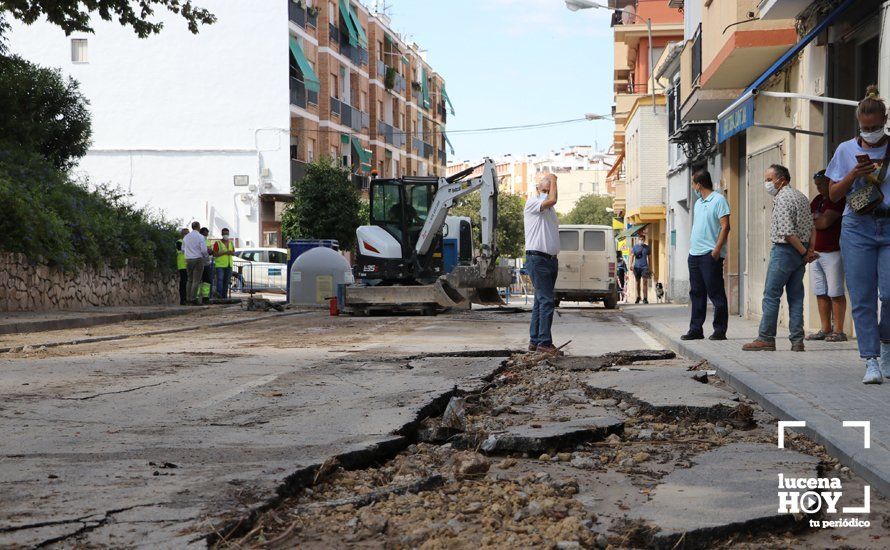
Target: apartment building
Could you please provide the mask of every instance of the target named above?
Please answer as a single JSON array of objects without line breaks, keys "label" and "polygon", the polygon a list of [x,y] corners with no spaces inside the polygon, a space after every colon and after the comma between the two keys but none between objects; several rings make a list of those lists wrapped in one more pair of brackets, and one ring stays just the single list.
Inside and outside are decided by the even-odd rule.
[{"label": "apartment building", "polygon": [[305,164],[323,155],[336,159],[351,170],[356,187],[366,186],[373,169],[382,176],[445,173],[445,125],[450,106],[443,78],[432,69],[419,46],[404,43],[390,28],[386,15],[373,13],[355,0],[266,0],[259,2],[216,0],[210,8],[218,20],[193,36],[178,17],[159,9],[156,15],[164,24],[162,33],[142,40],[116,22],[93,21],[94,33],[65,33],[45,21],[26,26],[15,22],[8,36],[10,51],[44,66],[55,67],[79,81],[93,116],[93,145],[76,170],[92,182],[112,184],[130,192],[136,205],[160,211],[184,224],[197,219],[215,234],[227,226],[240,246],[282,246],[281,214],[290,199],[291,182],[305,175]]},{"label": "apartment building", "polygon": [[[660,60],[669,46],[683,39],[683,14],[670,6],[669,0],[611,0],[608,6],[617,10],[612,20],[614,44],[614,91],[615,95],[613,149],[618,157],[608,176],[608,185],[615,189],[615,211],[623,214],[626,228],[620,237],[634,237],[644,231],[652,250],[653,279],[665,283],[668,279],[668,262],[666,193],[667,181],[665,170],[667,155],[664,144],[667,140],[667,115],[663,84],[654,78],[655,61]],[[650,51],[649,39],[650,30],[646,23],[651,23],[652,46]]]},{"label": "apartment building", "polygon": [[[890,85],[890,2],[883,0],[684,0],[672,0],[672,5],[683,8],[686,32],[679,73],[667,97],[676,104],[672,112],[672,139],[698,162],[711,166],[731,207],[732,224],[725,276],[732,312],[745,317],[759,319],[770,245],[767,235],[773,202],[754,182],[760,182],[767,167],[775,162],[790,168],[794,186],[809,196],[815,196],[810,175],[825,167],[840,142],[856,135],[855,106],[868,84],[879,83],[886,91]],[[818,321],[815,300],[809,292],[805,316],[811,325]],[[780,318],[784,321],[788,313],[784,309]]]}]

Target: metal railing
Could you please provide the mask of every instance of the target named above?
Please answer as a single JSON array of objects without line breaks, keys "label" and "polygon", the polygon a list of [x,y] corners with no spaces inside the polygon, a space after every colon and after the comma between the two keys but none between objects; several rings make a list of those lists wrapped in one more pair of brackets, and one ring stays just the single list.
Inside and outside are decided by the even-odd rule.
[{"label": "metal railing", "polygon": [[438,160],[439,164],[446,164],[446,155],[445,150],[438,150]]},{"label": "metal railing", "polygon": [[437,111],[440,117],[443,121],[447,121],[447,112],[446,105],[444,101],[443,101],[439,103],[437,107]]},{"label": "metal railing", "polygon": [[349,43],[349,34],[342,32],[338,26],[333,24],[329,24],[329,37],[332,45],[336,43],[339,47],[340,54],[348,58],[357,66],[366,66],[369,62],[368,50],[359,46],[354,46]]},{"label": "metal railing", "polygon": [[422,156],[426,157],[431,159],[433,157],[433,153],[434,149],[432,145],[428,143],[424,142],[422,147],[424,147]]},{"label": "metal railing", "polygon": [[306,108],[309,104],[314,105],[318,105],[318,92],[311,90],[307,90],[304,82],[296,78],[292,77],[290,79],[290,104]]},{"label": "metal railing", "polygon": [[379,120],[378,125],[378,134],[383,137],[387,144],[394,145],[394,134],[395,130],[394,127]]},{"label": "metal railing", "polygon": [[397,93],[403,94],[406,90],[407,84],[405,77],[398,73],[398,71],[393,67],[387,66],[383,60],[377,60],[377,74],[379,78],[385,82],[386,76],[388,71],[391,70],[395,71],[395,77],[393,86],[391,90]]},{"label": "metal railing", "polygon": [[307,164],[301,161],[295,159],[291,159],[291,182],[299,181],[306,176],[307,172]]},{"label": "metal railing", "polygon": [[331,104],[330,111],[332,115],[341,116],[341,102],[332,96],[330,99]]},{"label": "metal railing", "polygon": [[291,0],[288,0],[288,12],[290,21],[291,21],[303,28],[316,28],[317,24],[317,13],[310,13],[308,9],[297,4]]}]

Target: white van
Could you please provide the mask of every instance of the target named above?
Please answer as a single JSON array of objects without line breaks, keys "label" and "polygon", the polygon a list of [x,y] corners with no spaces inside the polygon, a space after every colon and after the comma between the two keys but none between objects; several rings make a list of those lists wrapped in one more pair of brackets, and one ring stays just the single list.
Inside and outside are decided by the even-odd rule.
[{"label": "white van", "polygon": [[561,300],[576,301],[602,301],[607,309],[616,309],[619,298],[615,272],[617,256],[613,229],[609,226],[599,225],[561,225],[559,229],[560,243],[560,251],[558,256],[559,268],[555,289],[557,307]]}]

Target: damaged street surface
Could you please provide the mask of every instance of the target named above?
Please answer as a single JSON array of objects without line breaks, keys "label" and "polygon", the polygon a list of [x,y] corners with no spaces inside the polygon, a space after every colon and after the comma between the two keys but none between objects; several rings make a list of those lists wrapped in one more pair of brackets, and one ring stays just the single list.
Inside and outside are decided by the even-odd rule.
[{"label": "damaged street surface", "polygon": [[[529,312],[523,308],[481,309],[432,317],[330,317],[322,311],[245,312],[233,307],[169,318],[71,330],[0,336],[0,393],[0,543],[1,547],[465,548],[473,547],[616,548],[887,548],[890,535],[890,505],[872,490],[869,514],[779,513],[779,478],[839,478],[844,494],[838,506],[861,506],[864,482],[818,445],[788,430],[784,450],[777,447],[776,419],[721,381],[706,362],[694,362],[667,350],[620,312],[593,307],[561,307],[553,328],[565,357],[525,353]],[[843,518],[868,520],[869,527],[815,528],[811,522]]]}]

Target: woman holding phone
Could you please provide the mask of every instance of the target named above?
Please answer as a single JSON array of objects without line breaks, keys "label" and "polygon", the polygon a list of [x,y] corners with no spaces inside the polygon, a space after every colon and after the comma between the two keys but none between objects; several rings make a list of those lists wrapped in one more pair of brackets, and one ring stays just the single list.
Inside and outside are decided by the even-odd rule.
[{"label": "woman holding phone", "polygon": [[[880,97],[876,86],[869,86],[864,99],[859,103],[856,114],[860,130],[858,136],[839,145],[826,171],[826,175],[831,181],[829,197],[834,202],[846,197],[847,203],[843,218],[840,243],[847,284],[852,304],[852,314],[857,336],[860,355],[866,362],[865,384],[881,384],[884,377],[890,378],[890,172],[890,138],[886,135],[887,107]],[[877,305],[879,298],[881,303],[880,322]]]}]

